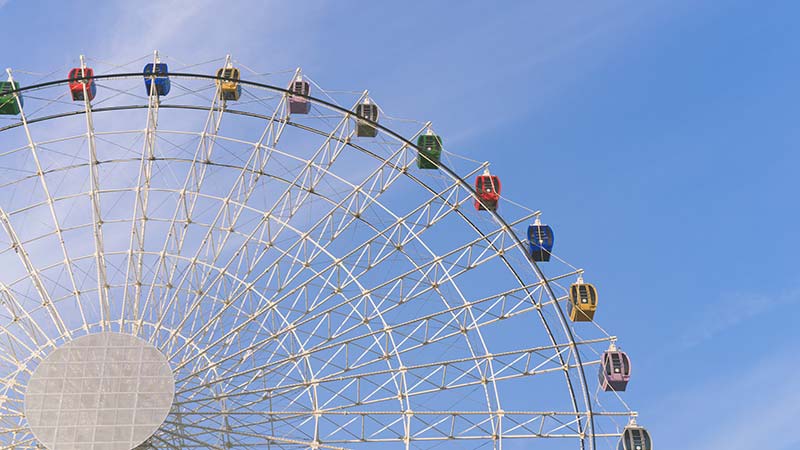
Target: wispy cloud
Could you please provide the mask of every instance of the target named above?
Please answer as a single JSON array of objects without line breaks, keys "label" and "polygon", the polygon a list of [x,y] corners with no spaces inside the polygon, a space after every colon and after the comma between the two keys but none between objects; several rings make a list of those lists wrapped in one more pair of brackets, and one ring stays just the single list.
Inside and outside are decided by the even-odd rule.
[{"label": "wispy cloud", "polygon": [[139,56],[169,43],[173,45],[177,43],[184,44],[187,40],[192,41],[197,45],[201,42],[197,37],[203,34],[208,35],[214,35],[214,30],[208,30],[199,25],[201,18],[210,11],[218,9],[206,0],[189,2],[181,1],[173,1],[163,2],[159,7],[166,11],[170,11],[170,14],[153,14],[151,10],[147,8],[143,9],[131,3],[123,3],[119,5],[118,18],[111,44],[114,55],[126,59],[132,56]]},{"label": "wispy cloud", "polygon": [[[516,13],[499,17],[489,14],[481,25],[466,27],[454,33],[453,39],[419,49],[420,59],[437,60],[446,55],[448,64],[436,68],[438,76],[448,81],[448,89],[443,89],[436,83],[421,88],[425,94],[397,100],[398,108],[408,101],[414,110],[434,110],[441,105],[448,105],[444,126],[457,122],[471,125],[450,133],[447,140],[452,144],[468,141],[508,122],[530,110],[547,110],[562,102],[564,92],[582,80],[590,77],[597,68],[607,63],[611,56],[638,44],[642,36],[657,32],[658,24],[666,15],[678,14],[683,10],[671,2],[622,2],[588,3],[577,9],[573,5],[554,3],[520,3],[506,6]],[[403,79],[416,79],[398,70],[396,83],[403,83]],[[525,45],[508,45],[508,41],[522,41]],[[411,64],[406,70],[417,70]]]},{"label": "wispy cloud", "polygon": [[695,320],[687,324],[685,333],[681,336],[680,341],[683,348],[692,347],[716,336],[726,330],[733,328],[747,320],[782,306],[800,303],[800,289],[793,289],[774,296],[770,296],[758,294],[730,293],[715,302],[708,304],[694,315]]},{"label": "wispy cloud", "polygon": [[722,373],[705,383],[660,402],[663,415],[658,424],[660,431],[659,447],[689,450],[713,449],[744,450],[763,448],[768,441],[771,450],[792,450],[798,448],[800,437],[794,430],[796,418],[800,412],[800,380],[795,376],[800,367],[800,361],[795,354],[796,349],[792,345],[773,348],[771,353],[766,356],[730,353],[741,360],[740,369],[733,373]]},{"label": "wispy cloud", "polygon": [[[249,7],[237,6],[229,8],[220,8],[218,3],[207,0],[188,1],[184,0],[170,0],[159,3],[159,11],[169,11],[169,14],[154,14],[152,10],[130,2],[121,2],[114,5],[113,12],[108,19],[113,25],[113,32],[108,34],[108,39],[98,43],[96,51],[100,55],[115,61],[125,61],[148,54],[155,50],[188,63],[195,63],[215,58],[224,58],[227,53],[232,53],[234,57],[256,64],[254,61],[263,60],[272,68],[281,63],[282,56],[290,56],[297,43],[285,37],[290,33],[286,28],[296,21],[297,9],[287,3],[271,2],[267,4],[260,2],[249,3]],[[305,11],[304,21],[313,21],[318,12],[311,10]],[[269,58],[264,58],[265,48],[269,49]],[[256,36],[259,41],[253,42]]]}]

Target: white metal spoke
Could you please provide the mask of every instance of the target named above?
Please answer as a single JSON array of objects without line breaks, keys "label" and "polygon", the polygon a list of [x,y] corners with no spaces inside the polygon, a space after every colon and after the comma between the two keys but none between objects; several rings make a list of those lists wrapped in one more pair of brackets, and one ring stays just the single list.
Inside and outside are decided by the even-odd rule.
[{"label": "white metal spoke", "polygon": [[[7,268],[0,280],[0,448],[38,448],[27,404],[38,368],[63,346],[90,333],[120,333],[138,336],[169,362],[176,395],[140,448],[358,449],[363,448],[504,448],[504,442],[559,439],[580,450],[597,450],[613,445],[633,413],[617,393],[599,399],[597,383],[583,372],[597,370],[603,351],[618,340],[593,323],[573,324],[564,316],[570,284],[584,272],[555,256],[544,271],[528,259],[524,230],[539,214],[502,197],[502,214],[474,211],[472,180],[489,165],[454,156],[435,169],[419,170],[412,141],[429,130],[430,124],[396,119],[382,109],[377,138],[356,136],[356,106],[367,98],[367,92],[326,91],[314,82],[307,115],[290,111],[291,95],[279,88],[242,79],[240,101],[222,100],[233,84],[214,78],[219,60],[191,67],[170,60],[171,93],[157,92],[164,74],[145,75],[134,65],[112,66],[115,76],[96,66],[97,99],[89,100],[89,82],[83,83],[83,101],[70,102],[67,81],[24,87],[14,95],[21,114],[0,127],[0,264]],[[287,87],[303,72],[298,69],[268,78]],[[149,76],[151,90],[143,97],[142,81]],[[130,124],[146,115],[145,128]]]},{"label": "white metal spoke", "polygon": [[[197,163],[211,160],[214,144],[223,116],[222,111],[218,111],[217,107],[219,100],[219,86],[214,91],[203,130],[199,134],[199,141],[182,187],[178,197],[161,252],[166,252],[171,247],[176,255],[181,253],[185,240],[187,229],[191,222],[197,199],[197,195],[201,190],[205,177],[207,165]],[[176,268],[174,266],[167,269],[166,284],[171,285]],[[153,298],[155,291],[151,289],[141,308],[146,309]],[[160,258],[154,273],[154,277],[159,275],[165,263],[164,259]],[[168,304],[165,309],[169,308]]]},{"label": "white metal spoke", "polygon": [[[135,195],[130,223],[131,229],[129,251],[129,260],[125,277],[126,280],[134,279],[125,286],[123,297],[123,307],[120,320],[124,327],[126,317],[129,313],[135,326],[140,327],[138,320],[142,313],[138,310],[141,298],[143,261],[142,257],[145,244],[145,234],[147,223],[147,213],[153,162],[155,158],[155,143],[160,101],[156,91],[156,83],[152,82],[148,98],[147,117],[144,133],[144,143],[140,158],[140,163],[136,185],[134,193]],[[134,250],[138,250],[138,260],[134,260]]]},{"label": "white metal spoke", "polygon": [[6,233],[10,239],[12,247],[16,253],[29,276],[41,300],[41,305],[47,309],[54,325],[62,334],[69,335],[69,331],[66,326],[58,311],[53,304],[49,294],[30,258],[28,253],[22,245],[7,215],[4,210],[0,207],[0,220]]},{"label": "white metal spoke", "polygon": [[[404,304],[436,289],[429,282],[423,286],[424,278],[415,281],[412,277],[413,273],[431,271],[439,261],[432,260],[411,271],[402,273],[373,288],[373,292],[385,288],[388,296],[409,279],[412,285],[399,288],[405,291]],[[410,321],[396,325],[396,327],[414,327],[417,331],[421,330],[428,334],[419,341],[425,343],[429,342],[431,336],[436,336],[435,329],[424,323],[425,326],[418,326],[422,322],[437,318],[440,314],[456,318],[464,309],[476,307],[480,304],[492,300],[496,300],[501,296],[509,296],[521,291],[534,288],[536,284],[478,300],[447,308],[434,315],[420,317]],[[458,273],[453,277],[466,273],[491,260],[482,258],[482,252],[471,252],[471,246],[480,243],[481,238],[472,243],[468,243],[467,248],[460,248],[443,255],[442,258],[454,257],[455,262],[461,266]],[[303,320],[286,325],[289,330],[314,322],[331,324],[332,320],[332,313],[344,305],[357,299],[348,297],[342,303],[325,307],[324,301],[313,306],[315,314],[306,316]],[[326,343],[335,342],[330,345],[338,345],[335,339],[358,328],[360,324],[352,324],[350,328],[340,326],[334,331],[326,325],[328,332],[320,339]],[[494,302],[503,310],[495,315],[500,320],[510,316],[516,307],[502,302]],[[280,338],[287,331],[279,329],[274,331],[262,341],[251,344],[257,348],[274,339]],[[534,299],[529,296],[521,295],[517,301],[534,309]],[[229,359],[241,355],[252,347],[248,347],[235,354],[222,358],[215,354],[215,359],[221,363]],[[274,308],[273,304],[268,304],[263,311],[254,312],[256,316]],[[401,303],[386,307],[386,311],[399,307]],[[460,333],[462,328],[456,327],[453,333]],[[460,258],[460,254],[466,254],[467,258]],[[226,339],[228,335],[220,337],[220,341]],[[372,314],[364,319],[375,318]],[[502,230],[493,233],[499,235]],[[290,292],[284,298],[290,297]],[[237,330],[232,328],[231,333]]]},{"label": "white metal spoke", "polygon": [[[59,222],[57,214],[54,207],[53,197],[47,184],[37,151],[37,146],[32,137],[32,134],[28,124],[22,102],[18,95],[15,98],[20,110],[20,118],[36,168],[36,172],[46,199],[50,214],[53,221],[55,233],[59,242],[60,248],[64,258],[64,263],[78,308],[84,324],[88,330],[88,325],[82,303],[79,288],[78,290],[70,260]],[[10,223],[6,223],[6,219],[2,219],[7,228],[7,233],[14,233],[11,227]],[[28,270],[35,270],[29,260],[23,262]],[[11,73],[9,69],[9,80],[12,80]],[[28,259],[27,254],[20,258]],[[36,288],[44,290],[43,285]],[[46,297],[43,297],[43,301],[47,302]],[[58,320],[63,326],[63,321]],[[16,239],[15,235],[12,239]]]},{"label": "white metal spoke", "polygon": [[[97,151],[91,104],[89,96],[88,83],[82,83],[86,124],[86,137],[89,149],[89,162],[90,172],[89,176],[91,183],[91,199],[94,229],[94,238],[96,258],[96,263],[99,310],[103,313],[102,329],[109,328],[111,319],[110,304],[108,296],[108,280],[105,261],[102,226],[102,211],[98,192],[100,188]],[[81,61],[81,68],[86,69],[82,56]],[[82,75],[86,75],[85,71]]]}]

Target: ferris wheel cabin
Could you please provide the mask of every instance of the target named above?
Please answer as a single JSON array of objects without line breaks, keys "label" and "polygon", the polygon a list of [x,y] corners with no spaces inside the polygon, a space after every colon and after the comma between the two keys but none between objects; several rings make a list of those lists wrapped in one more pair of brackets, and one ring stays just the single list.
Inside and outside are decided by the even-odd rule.
[{"label": "ferris wheel cabin", "polygon": [[[31,88],[23,77],[20,82],[0,82],[0,133],[9,148],[3,155],[3,167],[20,163],[21,170],[6,170],[0,191],[13,198],[13,211],[34,211],[42,205],[42,195],[16,195],[46,177],[53,190],[45,193],[46,200],[70,199],[75,171],[92,177],[91,202],[95,212],[77,220],[53,217],[44,229],[36,224],[36,214],[13,216],[22,233],[0,242],[0,250],[42,263],[27,267],[32,275],[51,266],[52,245],[21,245],[44,235],[46,241],[59,240],[62,232],[75,229],[74,237],[61,240],[65,270],[77,270],[71,289],[63,289],[61,279],[73,274],[47,276],[36,287],[58,299],[74,295],[77,301],[50,302],[51,314],[66,314],[65,331],[76,330],[76,338],[31,339],[31,345],[17,345],[9,339],[0,348],[9,363],[28,372],[10,371],[0,377],[4,385],[15,386],[15,402],[0,403],[11,437],[0,433],[0,441],[10,446],[77,447],[76,427],[62,418],[73,414],[94,418],[94,428],[82,443],[145,449],[165,431],[176,447],[192,439],[200,446],[269,446],[272,423],[288,423],[281,436],[315,437],[313,447],[322,441],[384,446],[401,440],[409,447],[418,436],[420,443],[446,448],[458,441],[472,448],[495,446],[522,436],[522,447],[547,447],[550,442],[572,448],[598,440],[614,450],[653,450],[650,434],[632,420],[627,426],[615,420],[634,414],[614,392],[625,391],[631,375],[631,360],[607,341],[613,339],[590,322],[588,336],[573,335],[581,325],[572,322],[592,321],[597,310],[598,290],[580,278],[565,263],[548,265],[547,279],[530,261],[550,261],[555,228],[537,222],[510,221],[498,228],[501,178],[488,172],[472,172],[474,192],[461,171],[449,171],[442,138],[429,129],[415,136],[418,154],[404,153],[410,144],[405,138],[377,124],[380,108],[364,97],[342,109],[321,99],[308,99],[311,83],[288,74],[279,86],[289,88],[246,89],[248,72],[225,63],[212,63],[208,70],[170,73],[156,54],[141,72],[96,74],[82,63],[71,63],[67,80],[60,69],[58,79]],[[284,408],[274,400],[286,384],[309,388],[280,373],[278,382],[269,370],[254,372],[252,368],[274,361],[289,366],[304,356],[303,342],[309,349],[322,348],[318,366],[333,367],[319,376],[356,367],[346,374],[352,381],[332,386],[341,395],[330,395],[323,407],[303,407],[308,402],[298,401],[299,408]],[[136,327],[109,326],[103,297],[100,306],[77,314],[74,307],[82,304],[80,292],[116,285],[126,292],[164,292],[164,286],[181,293],[165,301],[134,295],[126,306],[139,320]],[[477,315],[487,345],[477,361],[490,363],[494,375],[488,380],[482,366],[479,381],[491,381],[497,391],[512,396],[536,397],[535,405],[526,397],[504,414],[495,400],[488,399],[485,383],[475,387],[472,374],[462,374],[476,362],[470,328],[461,326],[462,317]],[[269,325],[272,285],[290,290],[306,282],[305,272],[321,278],[309,281],[307,290],[288,296],[290,318],[286,334],[300,333],[303,341],[282,346],[263,345],[276,335]],[[102,370],[85,392],[102,391],[94,405],[72,404],[45,418],[90,368],[115,367],[114,373]],[[275,261],[275,283],[266,281],[268,292],[229,306],[225,295]],[[431,432],[413,433],[407,402],[384,402],[425,391],[430,412],[419,420],[438,425]],[[223,394],[244,399],[219,405],[219,395],[208,389],[197,394],[182,395],[184,385],[206,385],[214,381],[203,375],[223,366],[224,376],[236,382]],[[38,301],[23,302],[13,316],[25,317],[32,329],[56,330],[50,335],[61,335],[60,324],[42,310]],[[173,404],[182,402],[213,428],[173,426]],[[151,109],[145,112],[141,95],[115,97],[97,118],[97,132],[91,114],[109,92],[139,92],[138,80],[144,80]],[[389,330],[401,329],[403,364],[390,364],[387,370],[384,347],[391,350]],[[129,421],[107,434],[109,410],[100,407],[110,402],[137,420],[132,429]],[[31,153],[37,158],[37,147],[50,143],[60,155],[51,158],[45,147],[38,181],[23,157]],[[430,190],[408,190],[402,181],[392,182],[394,175],[418,176],[437,182]],[[624,408],[609,405],[592,413],[591,390],[611,391],[602,396],[615,397]],[[67,145],[76,137],[98,137],[103,170],[91,167],[89,173],[75,165],[83,161],[97,167],[98,155],[92,138],[85,145]],[[418,388],[416,382],[385,389],[409,369],[432,382]],[[529,333],[501,342],[491,341],[509,334],[509,322],[501,321],[514,315]],[[264,116],[276,108],[267,126],[288,120],[310,121],[309,126],[288,127],[282,135],[278,128],[264,128]],[[426,230],[429,252],[400,246]],[[355,145],[372,156],[342,154],[344,161],[333,163],[340,146]],[[141,174],[108,179],[102,191],[96,181],[105,174],[123,173],[141,165]],[[288,163],[267,158],[273,153],[262,142],[280,149],[301,149],[293,154],[286,153]],[[232,156],[209,157],[214,139],[230,149]],[[108,190],[131,202],[108,200],[99,215],[100,194]],[[181,259],[178,269],[165,269],[165,248]],[[217,229],[233,236],[229,246],[217,252]],[[170,78],[176,78],[176,93],[159,113],[159,100],[170,92]],[[531,375],[564,370],[569,383]],[[320,235],[321,249],[336,260],[317,257],[309,242]],[[138,259],[134,253],[118,255],[117,248],[138,240]],[[40,369],[63,367],[61,355],[70,354],[69,374]],[[192,215],[158,205],[179,195],[175,208],[192,209]],[[97,276],[83,276],[82,261],[97,265]],[[490,427],[487,421],[504,415],[507,427]],[[143,341],[134,330],[162,329]],[[572,322],[564,322],[560,308],[566,299]],[[557,317],[538,308],[552,299]],[[553,352],[536,350],[548,334]],[[321,151],[326,160],[313,155],[317,143],[327,136]],[[120,245],[97,245],[98,232],[105,228],[104,241]],[[197,358],[196,344],[211,348],[203,358]],[[145,364],[129,364],[128,354],[140,355]],[[375,137],[381,127],[385,131],[378,139],[350,139],[352,135]],[[398,432],[397,417],[408,418],[408,427]],[[360,215],[381,192],[380,205]],[[264,133],[249,161],[250,143]],[[462,214],[472,196],[476,213]],[[400,158],[383,149],[398,143]],[[452,291],[468,301],[454,307]],[[565,282],[557,295],[546,284]],[[380,414],[370,414],[363,405],[373,402]],[[115,258],[137,275],[116,269]],[[24,232],[27,221],[37,225],[34,234]],[[208,124],[198,135],[198,123],[206,115]],[[295,184],[311,197],[294,196]],[[518,243],[522,254],[503,253]],[[186,307],[184,297],[204,297]],[[340,306],[318,306],[329,297]],[[454,288],[439,288],[444,275]],[[37,362],[41,379],[27,368]],[[318,419],[336,424],[319,430]],[[288,201],[274,199],[286,187]],[[285,222],[293,230],[276,237]],[[222,112],[221,103],[243,111]],[[37,442],[45,433],[59,441]],[[527,222],[527,243],[518,242]],[[233,245],[243,250],[231,256],[226,250]],[[64,83],[73,99],[65,105]],[[114,220],[120,224],[103,228],[103,220]],[[417,169],[405,170],[416,155]],[[316,219],[332,209],[328,222]],[[108,381],[122,389],[101,389]],[[303,315],[317,314],[318,320],[302,320]],[[186,155],[197,155],[188,169]],[[552,332],[549,327],[563,325],[563,332]],[[220,342],[218,351],[203,344]],[[451,376],[435,373],[451,367]],[[237,418],[234,427],[226,426],[230,417]],[[51,380],[65,388],[51,390]],[[209,234],[207,247],[198,236]],[[36,143],[27,128],[32,121]],[[227,355],[242,355],[231,364]],[[327,170],[311,172],[325,162]],[[587,405],[576,405],[581,393]],[[23,93],[30,109],[23,110]],[[342,208],[349,214],[331,215]],[[554,360],[564,354],[563,366]],[[361,165],[355,174],[351,162]],[[269,249],[270,255],[265,261],[262,252]],[[180,230],[191,225],[191,234]],[[402,260],[389,253],[401,252]]]},{"label": "ferris wheel cabin", "polygon": [[[238,101],[241,95],[240,72],[238,68],[228,67],[223,67],[218,70],[216,75],[218,78],[215,82],[219,88],[219,95],[222,100]],[[226,78],[224,80],[220,80],[219,78]]]},{"label": "ferris wheel cabin", "polygon": [[584,283],[580,281],[571,285],[569,293],[569,313],[570,319],[574,322],[585,322],[592,321],[597,307],[597,301],[598,297],[596,288],[592,284]]},{"label": "ferris wheel cabin", "polygon": [[495,175],[489,175],[488,171],[483,175],[477,176],[475,182],[475,190],[478,198],[475,202],[475,207],[477,211],[486,210],[496,211],[498,206],[501,190],[501,185],[499,177]]},{"label": "ferris wheel cabin", "polygon": [[536,223],[529,226],[528,229],[529,255],[532,260],[538,262],[545,262],[549,261],[554,242],[554,234],[552,228],[547,225],[538,223],[538,218]]},{"label": "ferris wheel cabin", "polygon": [[601,358],[601,364],[598,375],[601,388],[605,391],[613,391],[620,392],[625,391],[631,375],[631,365],[630,360],[626,353],[616,349],[613,345],[610,349],[604,352]]},{"label": "ferris wheel cabin", "polygon": [[310,95],[310,83],[299,77],[291,83],[289,90],[294,94],[299,94],[297,95],[289,95],[288,99],[290,114],[309,114],[311,105],[308,98],[299,95],[307,96]]},{"label": "ferris wheel cabin", "polygon": [[[148,96],[153,92],[159,96],[167,96],[170,90],[170,80],[168,74],[168,67],[166,63],[149,63],[144,66],[143,72],[146,91]],[[154,90],[151,88],[154,86]]]},{"label": "ferris wheel cabin", "polygon": [[423,169],[436,169],[441,157],[442,147],[442,141],[440,136],[434,134],[429,130],[426,134],[418,136],[417,145],[419,151],[416,159],[418,168]]},{"label": "ferris wheel cabin", "polygon": [[95,81],[91,79],[94,75],[93,69],[88,67],[84,68],[75,68],[71,69],[68,75],[69,83],[69,88],[73,101],[84,101],[84,91],[88,96],[88,100],[91,101],[95,98],[97,87]]},{"label": "ferris wheel cabin", "polygon": [[10,92],[17,90],[20,86],[18,82],[13,82],[8,81],[4,82],[0,82],[0,115],[16,115],[20,113],[20,107],[23,103],[23,98],[21,94],[18,94],[19,100],[18,103],[16,96]]},{"label": "ferris wheel cabin", "polygon": [[[379,110],[377,105],[366,99],[364,102],[357,105],[356,108],[356,115],[362,119],[366,119],[377,124],[379,116]],[[365,120],[357,120],[357,137],[377,137],[378,129],[373,125]]]},{"label": "ferris wheel cabin", "polygon": [[634,424],[626,426],[623,432],[618,445],[617,450],[652,450],[653,448],[651,437],[645,428]]}]

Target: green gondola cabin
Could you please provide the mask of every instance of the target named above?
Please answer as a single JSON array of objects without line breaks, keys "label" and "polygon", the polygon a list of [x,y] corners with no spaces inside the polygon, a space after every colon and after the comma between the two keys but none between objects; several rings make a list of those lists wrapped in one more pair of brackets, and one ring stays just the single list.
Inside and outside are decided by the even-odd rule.
[{"label": "green gondola cabin", "polygon": [[20,86],[18,82],[5,81],[7,82],[0,82],[0,115],[18,115],[20,112],[20,107],[23,103],[23,99],[21,94],[19,94],[19,101],[17,101],[17,97],[13,94],[11,92],[18,90]]},{"label": "green gondola cabin", "polygon": [[378,133],[378,130],[371,122],[377,123],[379,118],[379,110],[377,105],[366,99],[364,102],[357,105],[356,110],[357,121],[356,134],[359,137],[376,137]]},{"label": "green gondola cabin", "polygon": [[418,168],[423,169],[436,169],[441,157],[442,147],[442,141],[440,136],[433,134],[429,129],[426,134],[419,136],[417,141],[418,155],[416,159]]}]

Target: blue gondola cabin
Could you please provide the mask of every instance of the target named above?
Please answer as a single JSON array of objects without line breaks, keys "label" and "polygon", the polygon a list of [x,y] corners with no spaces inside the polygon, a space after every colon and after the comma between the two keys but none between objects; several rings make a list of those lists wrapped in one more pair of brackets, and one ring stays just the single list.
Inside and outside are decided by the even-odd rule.
[{"label": "blue gondola cabin", "polygon": [[168,74],[168,67],[166,63],[147,63],[143,70],[144,80],[146,88],[146,92],[148,96],[152,93],[159,96],[167,96],[170,90],[170,80]]},{"label": "blue gondola cabin", "polygon": [[554,243],[554,234],[551,226],[537,223],[529,226],[528,229],[529,255],[532,260],[538,262],[545,262],[550,260],[550,258]]},{"label": "blue gondola cabin", "polygon": [[69,88],[73,101],[84,101],[84,93],[88,94],[88,101],[92,101],[95,97],[97,88],[95,81],[91,79],[94,75],[93,69],[89,68],[74,68],[70,70],[68,78],[69,80]]},{"label": "blue gondola cabin", "polygon": [[0,82],[0,115],[16,115],[20,113],[20,106],[23,102],[23,98],[21,94],[18,94],[19,98],[19,102],[17,101],[17,97],[13,94],[11,92],[19,89],[19,83],[7,81],[5,82]]},{"label": "blue gondola cabin", "polygon": [[475,190],[478,198],[475,202],[475,207],[477,211],[485,210],[496,211],[498,206],[501,190],[500,178],[494,175],[489,175],[488,171],[484,174],[476,177],[475,184]]}]

